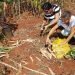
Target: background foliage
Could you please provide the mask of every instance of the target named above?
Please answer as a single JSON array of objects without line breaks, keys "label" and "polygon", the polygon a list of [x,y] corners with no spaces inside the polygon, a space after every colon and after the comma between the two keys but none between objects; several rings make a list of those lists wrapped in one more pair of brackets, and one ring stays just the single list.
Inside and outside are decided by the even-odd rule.
[{"label": "background foliage", "polygon": [[62,8],[69,9],[73,11],[74,13],[75,9],[74,11],[75,7],[75,0],[0,0],[0,15],[4,15],[2,16],[6,17],[10,16],[11,17],[15,16],[15,18],[18,14],[20,16],[21,13],[28,11],[34,15],[40,15],[41,11],[42,13],[41,6],[43,3],[48,1],[52,3],[56,3],[60,5],[61,7]]}]

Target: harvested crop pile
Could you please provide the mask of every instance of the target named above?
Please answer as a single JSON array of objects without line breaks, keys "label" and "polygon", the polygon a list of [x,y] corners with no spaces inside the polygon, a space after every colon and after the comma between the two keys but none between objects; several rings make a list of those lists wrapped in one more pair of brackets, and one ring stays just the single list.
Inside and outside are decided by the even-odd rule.
[{"label": "harvested crop pile", "polygon": [[63,45],[60,45],[66,40],[64,39],[57,38],[53,41],[52,48],[52,49],[57,59],[60,59],[64,57],[71,49],[70,50],[70,45],[67,43]]}]

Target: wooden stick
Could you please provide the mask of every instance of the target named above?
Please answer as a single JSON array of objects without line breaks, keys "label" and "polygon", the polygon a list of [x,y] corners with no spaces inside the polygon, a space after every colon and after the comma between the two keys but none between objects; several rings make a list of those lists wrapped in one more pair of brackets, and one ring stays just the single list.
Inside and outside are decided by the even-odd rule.
[{"label": "wooden stick", "polygon": [[51,50],[48,46],[48,50],[52,53],[50,54],[56,58],[55,54],[54,54],[52,50],[51,52]]},{"label": "wooden stick", "polygon": [[19,67],[19,69],[17,73],[16,74],[16,75],[20,75],[22,70],[22,66],[20,62]]},{"label": "wooden stick", "polygon": [[[42,75],[48,75],[48,74],[34,70],[30,68],[29,68],[22,64],[22,61],[20,64],[13,60],[9,58],[9,60],[13,62],[15,64],[19,66],[19,69],[16,68],[10,65],[0,61],[0,64],[2,64],[15,70],[17,71],[19,72],[15,75],[20,75],[20,74],[22,70],[22,68],[29,70]],[[19,70],[20,71],[18,71],[18,70]]]},{"label": "wooden stick", "polygon": [[51,75],[55,75],[55,74],[50,67],[48,68],[51,74]]},{"label": "wooden stick", "polygon": [[5,54],[7,52],[0,52],[0,54]]},{"label": "wooden stick", "polygon": [[5,54],[1,55],[0,56],[1,59],[3,57],[7,55]]},{"label": "wooden stick", "polygon": [[29,63],[25,61],[21,61],[21,63],[24,63],[26,65]]},{"label": "wooden stick", "polygon": [[[42,75],[47,75],[49,74],[45,74],[45,73],[34,70],[27,67],[22,64],[20,65],[25,69],[32,71],[36,73],[38,73]],[[15,61],[11,59],[10,58],[11,61],[18,65],[20,64]]]},{"label": "wooden stick", "polygon": [[42,75],[48,75],[48,74],[41,72],[31,69],[25,66],[22,67],[26,69],[34,72]]},{"label": "wooden stick", "polygon": [[0,60],[0,64],[1,64],[13,69],[14,70],[18,71],[18,69],[4,62],[1,62]]},{"label": "wooden stick", "polygon": [[8,59],[9,55],[8,53],[2,53],[0,56],[0,58],[5,57],[7,57]]}]

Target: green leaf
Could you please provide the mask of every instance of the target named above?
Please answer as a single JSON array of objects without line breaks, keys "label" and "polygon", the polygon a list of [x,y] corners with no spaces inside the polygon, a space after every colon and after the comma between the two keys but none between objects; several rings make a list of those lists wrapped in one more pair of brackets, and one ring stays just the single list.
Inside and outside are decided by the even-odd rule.
[{"label": "green leaf", "polygon": [[71,48],[71,51],[68,53],[66,54],[68,55],[72,58],[74,58],[75,60],[75,47]]},{"label": "green leaf", "polygon": [[75,51],[72,51],[71,53],[71,57],[74,58],[75,58]]},{"label": "green leaf", "polygon": [[7,47],[0,47],[0,52],[10,52],[8,51],[12,50]]}]

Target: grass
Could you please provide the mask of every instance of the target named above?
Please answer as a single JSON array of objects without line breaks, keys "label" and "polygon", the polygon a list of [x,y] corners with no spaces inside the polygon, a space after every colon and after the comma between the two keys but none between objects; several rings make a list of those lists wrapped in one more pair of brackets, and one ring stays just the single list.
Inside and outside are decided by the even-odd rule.
[{"label": "grass", "polygon": [[0,52],[10,52],[8,51],[12,50],[7,47],[0,47]]}]

